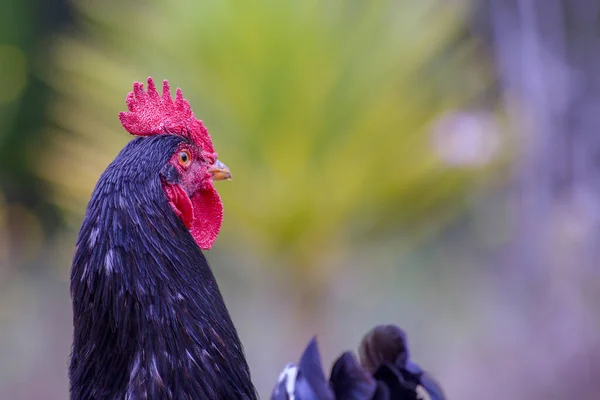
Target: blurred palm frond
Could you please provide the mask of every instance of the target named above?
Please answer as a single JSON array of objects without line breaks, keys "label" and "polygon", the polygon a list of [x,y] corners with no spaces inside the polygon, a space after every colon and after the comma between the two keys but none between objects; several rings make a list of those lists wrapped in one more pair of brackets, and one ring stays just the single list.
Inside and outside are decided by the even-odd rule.
[{"label": "blurred palm frond", "polygon": [[[267,252],[282,251],[308,266],[321,253],[354,235],[364,235],[389,224],[404,224],[417,232],[420,221],[442,221],[460,209],[463,192],[473,184],[482,170],[448,169],[433,150],[430,125],[446,111],[462,107],[485,87],[486,72],[466,65],[477,56],[476,45],[460,40],[464,10],[454,4],[449,8],[439,1],[405,2],[387,1],[352,3],[331,0],[326,2],[229,1],[175,2],[156,0],[148,2],[119,1],[120,13],[114,13],[115,2],[78,1],[82,35],[61,37],[53,42],[55,67],[44,77],[54,89],[52,151],[40,163],[39,173],[56,187],[55,202],[77,223],[98,176],[129,138],[119,124],[116,113],[125,108],[124,99],[133,82],[151,75],[157,80],[168,78],[173,86],[182,87],[197,116],[207,124],[221,158],[232,170],[235,180],[219,187],[227,211],[223,235],[237,234]],[[432,60],[446,67],[423,74]]]}]

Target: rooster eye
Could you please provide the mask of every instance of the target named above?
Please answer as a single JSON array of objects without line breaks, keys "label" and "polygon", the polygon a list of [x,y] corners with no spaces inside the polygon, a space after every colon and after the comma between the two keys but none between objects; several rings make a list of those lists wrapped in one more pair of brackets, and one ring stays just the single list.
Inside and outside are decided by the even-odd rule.
[{"label": "rooster eye", "polygon": [[178,159],[179,163],[183,166],[187,166],[189,165],[191,161],[191,157],[189,151],[185,150],[183,150],[178,153]]}]

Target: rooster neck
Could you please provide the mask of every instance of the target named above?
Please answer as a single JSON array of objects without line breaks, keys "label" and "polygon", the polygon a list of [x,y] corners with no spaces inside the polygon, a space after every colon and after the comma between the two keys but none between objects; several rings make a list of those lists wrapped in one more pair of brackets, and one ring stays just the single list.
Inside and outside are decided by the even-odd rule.
[{"label": "rooster neck", "polygon": [[[211,270],[204,256],[183,224],[170,209],[157,173],[175,147],[175,141],[166,137],[161,141],[150,138],[135,139],[132,143],[153,144],[158,148],[143,148],[132,155],[138,164],[147,161],[142,173],[132,174],[128,169],[128,145],[100,178],[91,200],[79,235],[71,275],[71,289],[73,301],[74,339],[70,369],[72,398],[199,398],[214,399],[227,398],[256,399],[240,341]],[[147,154],[154,155],[158,160],[143,160]]]}]

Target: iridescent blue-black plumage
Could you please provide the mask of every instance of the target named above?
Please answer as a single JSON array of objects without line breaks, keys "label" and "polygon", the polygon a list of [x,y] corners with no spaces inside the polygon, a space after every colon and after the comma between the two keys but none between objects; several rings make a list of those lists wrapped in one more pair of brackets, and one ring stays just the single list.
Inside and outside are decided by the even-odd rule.
[{"label": "iridescent blue-black plumage", "polygon": [[298,365],[290,364],[284,369],[272,394],[271,400],[397,400],[446,400],[441,387],[430,375],[410,360],[405,334],[399,327],[391,325],[379,325],[364,337],[359,350],[360,364],[351,352],[347,352],[337,359],[332,368],[329,379],[325,377],[316,340],[312,340],[305,350]]},{"label": "iridescent blue-black plumage", "polygon": [[181,219],[175,215],[161,186],[161,173],[166,181],[178,178],[164,166],[185,137],[172,135],[135,138],[124,148],[99,179],[88,206],[78,239],[71,274],[71,293],[73,300],[74,339],[69,370],[71,399],[257,399],[240,341],[208,263]]}]

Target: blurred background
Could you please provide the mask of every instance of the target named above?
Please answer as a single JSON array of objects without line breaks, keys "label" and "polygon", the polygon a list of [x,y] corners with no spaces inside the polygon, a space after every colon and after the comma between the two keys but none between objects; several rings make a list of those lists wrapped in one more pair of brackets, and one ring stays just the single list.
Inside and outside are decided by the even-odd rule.
[{"label": "blurred background", "polygon": [[231,169],[236,180],[217,185],[226,209],[221,236],[208,256],[243,340],[259,393],[266,398],[285,363],[296,360],[308,340],[317,333],[326,367],[344,350],[355,349],[363,335],[377,323],[395,322],[407,330],[414,358],[440,379],[450,399],[596,399],[600,397],[600,86],[600,3],[595,0],[380,0],[374,1],[168,0],[0,0],[0,399],[67,399],[67,362],[71,340],[70,266],[75,240],[91,191],[102,171],[131,137],[121,127],[117,116],[134,81],[169,79],[172,86],[182,88],[196,115],[207,125],[221,158]]}]

